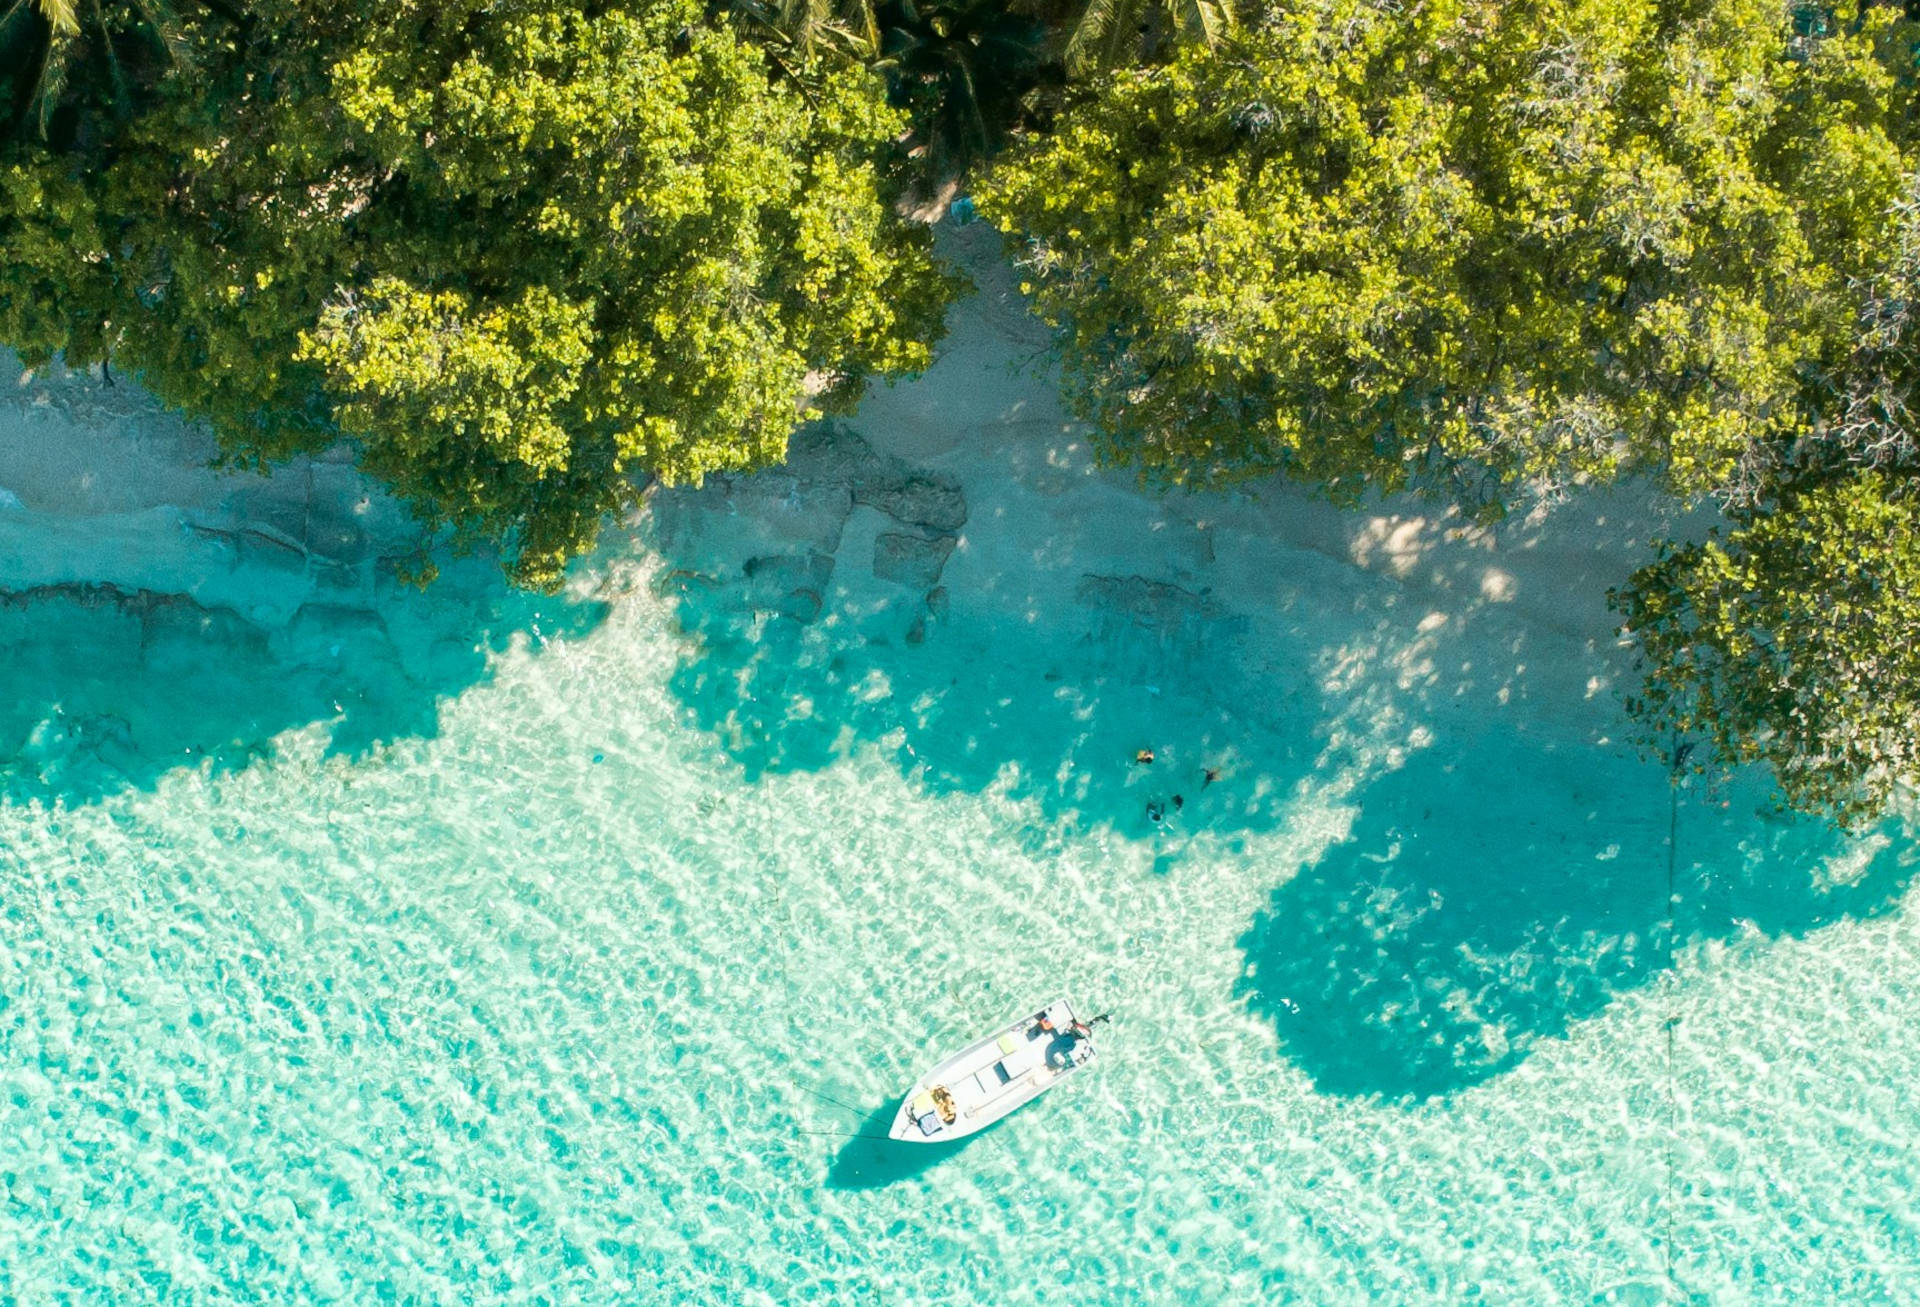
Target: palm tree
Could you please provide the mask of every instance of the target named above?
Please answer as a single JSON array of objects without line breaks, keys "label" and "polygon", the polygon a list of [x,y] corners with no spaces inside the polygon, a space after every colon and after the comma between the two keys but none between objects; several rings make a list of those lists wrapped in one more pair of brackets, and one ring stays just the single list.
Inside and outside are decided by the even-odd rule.
[{"label": "palm tree", "polygon": [[37,0],[37,7],[45,21],[58,33],[64,36],[78,35],[79,28],[76,7],[72,0]]},{"label": "palm tree", "polygon": [[[914,149],[926,178],[936,188],[991,155],[1009,134],[1035,117],[1037,101],[1045,96],[1050,76],[1048,32],[1040,20],[1000,0],[882,0],[878,13],[882,36],[881,57],[874,65],[888,76],[894,101],[907,109],[914,122]],[[1058,64],[1051,64],[1053,80],[1058,80]]]},{"label": "palm tree", "polygon": [[810,55],[823,46],[834,46],[855,58],[870,59],[879,51],[881,39],[878,11],[872,0],[776,0],[779,28],[788,35],[803,55]]},{"label": "palm tree", "polygon": [[879,12],[875,0],[709,0],[708,16],[728,15],[753,27],[767,49],[797,57],[798,64],[805,65],[817,54],[825,53],[866,64],[878,57],[881,40]]},{"label": "palm tree", "polygon": [[1216,46],[1235,25],[1231,0],[1089,0],[1067,40],[1066,65],[1075,74],[1118,66],[1154,56],[1168,43],[1169,36],[1179,42]]},{"label": "palm tree", "polygon": [[163,56],[162,67],[178,63],[185,47],[180,25],[164,0],[14,0],[0,16],[0,51],[12,56],[7,126],[16,132],[32,121],[43,139],[67,88],[70,73],[83,60],[98,60],[105,79],[94,79],[94,90],[105,90],[109,104],[121,111],[130,103],[131,91],[124,62],[131,55],[137,63],[156,50]]}]

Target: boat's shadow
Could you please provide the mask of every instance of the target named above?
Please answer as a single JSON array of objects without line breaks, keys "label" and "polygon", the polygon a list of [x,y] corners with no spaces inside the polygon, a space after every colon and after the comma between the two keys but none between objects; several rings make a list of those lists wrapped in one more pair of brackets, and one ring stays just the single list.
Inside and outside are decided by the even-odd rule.
[{"label": "boat's shadow", "polygon": [[963,1139],[947,1143],[905,1143],[887,1137],[899,1106],[897,1100],[880,1106],[860,1123],[854,1136],[848,1139],[834,1158],[827,1174],[827,1186],[839,1190],[880,1189],[915,1177],[963,1152],[999,1129],[1006,1122],[1004,1118]]}]

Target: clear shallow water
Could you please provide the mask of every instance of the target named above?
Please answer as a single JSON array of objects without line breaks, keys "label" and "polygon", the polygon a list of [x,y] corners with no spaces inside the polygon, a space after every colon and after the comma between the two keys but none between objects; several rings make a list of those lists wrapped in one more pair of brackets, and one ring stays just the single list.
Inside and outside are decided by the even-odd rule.
[{"label": "clear shallow water", "polygon": [[[613,563],[595,600],[521,605],[477,584],[423,600],[387,593],[378,624],[323,611],[276,633],[46,595],[4,641],[10,773],[0,833],[0,1284],[18,1301],[391,1301],[753,1303],[1902,1302],[1920,1278],[1911,1091],[1920,1074],[1908,844],[1884,834],[1851,843],[1764,816],[1758,792],[1687,793],[1675,814],[1662,770],[1590,739],[1591,719],[1529,704],[1527,677],[1461,678],[1442,632],[1392,620],[1401,588],[1304,555],[1289,574],[1303,613],[1275,632],[1218,608],[1109,588],[1037,613],[956,606],[906,638],[906,611],[855,588],[803,623],[663,517],[661,562]],[[930,1054],[1061,990],[1114,1015],[1100,1068],[954,1154],[934,1157],[860,1138]],[[1675,931],[1665,929],[1669,821],[1677,832]],[[1176,792],[1186,804],[1157,830],[1143,808]]]}]

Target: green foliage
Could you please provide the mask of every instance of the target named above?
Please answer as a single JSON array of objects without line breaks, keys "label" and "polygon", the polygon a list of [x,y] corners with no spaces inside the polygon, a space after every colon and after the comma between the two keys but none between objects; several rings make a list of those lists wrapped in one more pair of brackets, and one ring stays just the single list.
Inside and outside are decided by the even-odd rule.
[{"label": "green foliage", "polygon": [[130,111],[138,83],[144,84],[156,66],[179,59],[185,45],[184,27],[165,0],[11,0],[0,13],[0,128],[10,135],[31,132],[46,140],[53,128],[56,110],[67,109],[65,136],[76,135],[84,115],[105,112],[122,115]]},{"label": "green foliage", "polygon": [[896,219],[875,161],[902,127],[877,78],[863,70],[817,71],[804,86],[773,73],[763,52],[682,0],[641,0],[611,8],[538,0],[511,7],[414,1],[349,11],[313,0],[282,0],[223,27],[201,26],[193,58],[160,81],[155,105],[74,156],[22,145],[0,173],[0,334],[31,358],[61,349],[74,364],[111,356],[174,405],[211,421],[234,458],[258,462],[352,435],[366,465],[433,522],[508,546],[521,581],[553,585],[567,559],[590,545],[603,515],[631,504],[644,477],[681,481],[776,460],[798,421],[856,401],[866,378],[924,368],[953,282],[932,267],[927,234]]},{"label": "green foliage", "polygon": [[1857,286],[1860,307],[1850,354],[1825,373],[1812,426],[1788,446],[1756,447],[1725,494],[1735,525],[1704,542],[1664,546],[1662,555],[1611,597],[1650,666],[1644,693],[1630,705],[1654,732],[1699,733],[1722,759],[1769,763],[1789,804],[1852,824],[1874,817],[1920,769],[1920,434],[1913,402],[1920,378],[1920,174],[1887,215],[1883,265]]},{"label": "green foliage", "polygon": [[713,0],[719,6],[771,40],[790,71],[823,63],[867,67],[885,77],[891,104],[906,114],[899,171],[924,194],[944,192],[998,151],[1014,133],[1037,126],[1051,110],[1066,77],[1061,57],[1064,0],[779,0]]},{"label": "green foliage", "polygon": [[877,59],[881,46],[881,5],[872,0],[720,0],[719,7],[739,20],[778,36],[778,43],[802,62],[828,53],[857,64]]},{"label": "green foliage", "polygon": [[1195,43],[1211,48],[1218,46],[1235,27],[1235,14],[1230,0],[1087,0],[1068,35],[1065,53],[1068,68],[1079,75],[1148,61],[1155,51],[1178,43]]},{"label": "green foliage", "polygon": [[1809,374],[1846,354],[1864,278],[1905,167],[1910,86],[1897,77],[1906,29],[1889,9],[1850,16],[1839,35],[1796,45],[1785,9],[1772,0],[1461,0],[1405,7],[1354,0],[1307,0],[1277,8],[1225,49],[1190,48],[1170,66],[1117,75],[995,175],[982,202],[1017,242],[1037,308],[1062,331],[1070,395],[1109,440],[1108,453],[1168,482],[1203,483],[1277,470],[1341,491],[1416,486],[1495,513],[1519,486],[1657,467],[1684,493],[1707,492],[1734,477],[1751,445],[1787,441],[1805,428]]},{"label": "green foliage", "polygon": [[1771,511],[1751,516],[1720,538],[1668,551],[1613,598],[1652,665],[1643,698],[1632,706],[1654,728],[1704,736],[1724,760],[1767,762],[1789,804],[1852,823],[1881,811],[1901,781],[1920,774],[1920,511],[1912,498],[1912,485],[1875,472],[1793,492]]},{"label": "green foliage", "polygon": [[989,159],[1036,112],[1055,67],[1048,58],[1049,32],[1037,18],[1002,0],[893,0],[883,8],[883,41],[877,67],[889,77],[894,102],[906,109],[916,126],[915,150],[924,162],[920,170],[935,186]]},{"label": "green foliage", "polygon": [[1167,483],[1206,484],[1280,470],[1343,496],[1413,487],[1483,515],[1575,481],[1651,472],[1683,499],[1714,498],[1731,516],[1725,537],[1669,550],[1616,597],[1650,664],[1647,692],[1633,704],[1651,731],[1700,732],[1725,760],[1770,763],[1789,803],[1855,821],[1878,809],[1920,762],[1920,591],[1915,522],[1920,456],[1913,400],[1920,381],[1920,158],[1915,149],[1915,27],[1890,6],[1789,7],[1770,0],[1447,0],[1414,6],[1352,0],[1281,2],[1216,50],[1192,45],[1169,65],[1118,74],[1000,169],[979,197],[1019,253],[1037,309],[1058,328],[1069,394],[1115,458]]}]

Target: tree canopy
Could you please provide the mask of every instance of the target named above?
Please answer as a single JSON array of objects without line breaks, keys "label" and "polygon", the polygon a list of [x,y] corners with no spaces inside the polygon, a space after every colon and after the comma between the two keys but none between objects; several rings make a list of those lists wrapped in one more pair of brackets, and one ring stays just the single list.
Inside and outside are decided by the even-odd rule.
[{"label": "tree canopy", "polygon": [[676,481],[779,459],[788,433],[809,413],[852,401],[869,378],[924,368],[953,283],[931,263],[927,233],[896,218],[879,162],[903,126],[875,75],[853,67],[782,78],[758,48],[686,0],[646,0],[589,9],[559,0],[341,5],[275,0],[238,11],[203,10],[182,33],[189,57],[167,67],[136,110],[85,121],[62,141],[16,140],[0,174],[0,334],[32,360],[61,350],[74,365],[112,358],[170,403],[210,421],[235,457],[262,461],[352,435],[364,461],[432,522],[507,545],[520,580],[548,585],[646,475]]},{"label": "tree canopy", "polygon": [[1646,472],[1686,499],[1712,498],[1730,515],[1715,541],[1673,545],[1617,596],[1652,671],[1634,705],[1652,731],[1699,731],[1727,759],[1772,762],[1788,801],[1849,819],[1877,810],[1915,762],[1920,676],[1903,651],[1920,645],[1914,590],[1914,356],[1907,324],[1914,293],[1915,27],[1891,6],[1789,7],[1770,0],[1456,0],[1405,6],[1361,0],[1294,0],[1247,19],[1234,40],[1114,77],[996,170],[981,201],[1007,233],[1037,309],[1058,328],[1069,394],[1114,457],[1165,483],[1200,485],[1280,471],[1343,495],[1414,488],[1486,517],[1568,483]]},{"label": "tree canopy", "polygon": [[1500,503],[1518,482],[1657,466],[1688,493],[1732,483],[1750,444],[1787,438],[1804,426],[1809,382],[1847,351],[1857,306],[1849,284],[1867,274],[1907,161],[1909,88],[1886,56],[1905,28],[1892,11],[1872,9],[1828,38],[1799,42],[1776,0],[1465,0],[1404,6],[1348,0],[1278,5],[1222,49],[1191,46],[1172,65],[1118,75],[993,176],[983,201],[1017,243],[1037,308],[1066,333],[1069,388],[1118,456],[1172,482],[1196,483],[1279,470],[1334,487],[1435,488],[1475,507]]},{"label": "tree canopy", "polygon": [[519,580],[549,585],[647,476],[679,481],[776,460],[798,421],[854,401],[868,380],[923,368],[955,282],[930,260],[928,232],[896,216],[906,184],[935,192],[984,167],[976,199],[1008,235],[1037,310],[1057,328],[1069,398],[1094,425],[1105,455],[1161,482],[1199,487],[1278,471],[1344,496],[1412,488],[1491,519],[1522,499],[1633,471],[1725,511],[1710,539],[1672,542],[1614,595],[1650,671],[1632,705],[1653,733],[1691,732],[1729,759],[1770,763],[1789,802],[1851,820],[1873,814],[1920,765],[1920,558],[1920,332],[1920,153],[1916,25],[1892,5],[1734,0],[745,0],[535,0],[330,6],[314,0],[29,0],[0,20],[0,337],[27,357],[114,363],[216,430],[235,460],[264,462],[342,438],[432,524],[503,545]]},{"label": "tree canopy", "polygon": [[1703,737],[1722,760],[1769,763],[1787,803],[1852,822],[1879,814],[1902,781],[1920,770],[1920,517],[1910,495],[1881,473],[1788,491],[1780,501],[1718,539],[1677,547],[1638,574],[1616,598],[1651,664],[1646,687],[1633,706],[1656,729]]},{"label": "tree canopy", "polygon": [[1913,406],[1920,375],[1920,176],[1889,217],[1883,268],[1860,285],[1853,352],[1826,376],[1819,414],[1791,444],[1754,449],[1742,494],[1728,496],[1730,525],[1704,541],[1667,545],[1660,560],[1642,569],[1611,596],[1650,663],[1644,692],[1630,704],[1654,731],[1693,734],[1708,739],[1721,759],[1769,763],[1789,804],[1852,823],[1876,817],[1920,770],[1920,433]]}]

